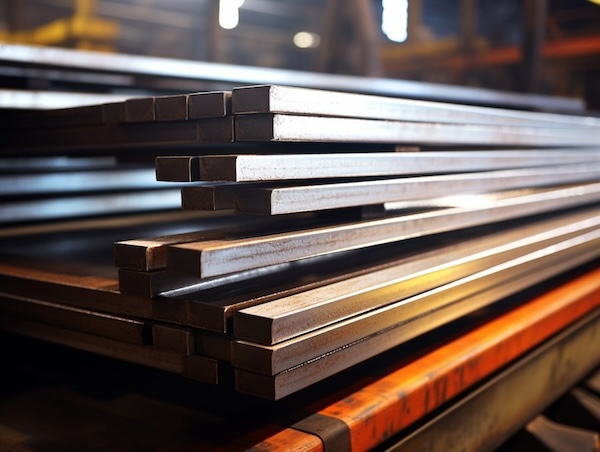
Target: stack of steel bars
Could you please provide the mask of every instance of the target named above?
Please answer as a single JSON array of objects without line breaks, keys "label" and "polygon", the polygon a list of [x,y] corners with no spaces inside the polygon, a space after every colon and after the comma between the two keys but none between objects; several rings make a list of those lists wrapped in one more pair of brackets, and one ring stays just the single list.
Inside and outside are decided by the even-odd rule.
[{"label": "stack of steel bars", "polygon": [[[208,383],[233,384],[237,391],[269,399],[280,399],[434,329],[596,259],[600,253],[600,117],[502,109],[275,86],[253,86],[221,92],[142,98],[102,105],[14,116],[9,125],[16,130],[2,146],[36,156],[62,151],[75,154],[130,153],[130,165],[146,153],[163,153],[155,161],[156,181],[148,182],[148,169],[119,169],[116,186],[101,171],[87,174],[85,184],[99,184],[82,203],[95,199],[105,183],[111,196],[124,196],[120,190],[129,189],[127,198],[113,204],[117,210],[144,211],[155,200],[157,208],[174,208],[174,192],[187,212],[172,212],[164,222],[142,216],[112,225],[107,218],[78,228],[82,242],[119,234],[114,249],[119,282],[84,251],[70,260],[73,248],[72,226],[7,237],[2,248],[16,259],[0,266],[2,328],[179,373]],[[49,262],[23,266],[18,259],[43,251]],[[65,271],[57,267],[56,258],[69,261]],[[136,182],[136,171],[144,171],[144,182]],[[169,192],[166,205],[158,196]]]}]

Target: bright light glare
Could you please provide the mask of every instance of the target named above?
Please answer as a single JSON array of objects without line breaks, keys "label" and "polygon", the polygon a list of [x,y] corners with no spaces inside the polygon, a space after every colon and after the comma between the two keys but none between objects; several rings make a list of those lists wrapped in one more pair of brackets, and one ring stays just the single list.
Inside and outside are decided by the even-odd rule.
[{"label": "bright light glare", "polygon": [[306,32],[302,31],[295,34],[293,40],[295,45],[300,48],[315,48],[319,46],[320,42],[320,37],[318,34]]},{"label": "bright light glare", "polygon": [[238,25],[239,21],[239,9],[243,4],[245,0],[219,0],[219,25],[224,29],[233,29]]},{"label": "bright light glare", "polygon": [[398,42],[405,42],[408,36],[408,0],[382,0],[383,9],[382,24],[381,28],[384,33],[391,41]]}]

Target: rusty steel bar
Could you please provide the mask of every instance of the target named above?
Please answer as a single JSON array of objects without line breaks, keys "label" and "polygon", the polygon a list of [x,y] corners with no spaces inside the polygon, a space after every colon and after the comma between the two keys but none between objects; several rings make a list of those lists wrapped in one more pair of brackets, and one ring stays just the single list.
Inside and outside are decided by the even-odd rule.
[{"label": "rusty steel bar", "polygon": [[[447,451],[495,449],[526,423],[574,384],[600,362],[600,356],[594,351],[600,329],[600,311],[595,311],[549,340],[540,347],[515,363],[481,387],[474,391],[409,435],[387,449],[389,452],[422,450],[437,451]],[[549,431],[554,427],[541,416],[526,425],[527,430],[535,433],[550,446],[560,447],[558,432]],[[567,444],[575,450],[594,450],[594,444],[598,445],[598,436],[581,430],[579,434],[573,430],[565,432]]]}]

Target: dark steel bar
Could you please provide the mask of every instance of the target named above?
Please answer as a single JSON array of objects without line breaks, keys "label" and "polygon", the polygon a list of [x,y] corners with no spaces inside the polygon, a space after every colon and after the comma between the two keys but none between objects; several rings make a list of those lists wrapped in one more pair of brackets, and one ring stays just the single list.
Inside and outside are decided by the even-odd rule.
[{"label": "dark steel bar", "polygon": [[155,97],[154,100],[155,117],[156,121],[184,121],[188,119],[188,95],[176,95],[174,96],[165,96]]},{"label": "dark steel bar", "polygon": [[79,308],[65,305],[0,293],[0,310],[3,315],[18,316],[30,320],[44,323],[59,327],[129,343],[142,345],[146,342],[144,338],[144,321],[139,319],[120,316],[100,311]]},{"label": "dark steel bar", "polygon": [[217,91],[213,92],[194,93],[189,95],[188,102],[188,115],[190,119],[213,118],[228,116],[232,113],[231,104],[231,92],[225,91]]}]

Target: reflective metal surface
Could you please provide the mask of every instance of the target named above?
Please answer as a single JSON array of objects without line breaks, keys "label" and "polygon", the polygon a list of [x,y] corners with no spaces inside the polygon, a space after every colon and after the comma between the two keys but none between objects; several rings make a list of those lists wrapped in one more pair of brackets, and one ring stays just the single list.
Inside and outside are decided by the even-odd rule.
[{"label": "reflective metal surface", "polygon": [[372,96],[349,93],[280,86],[265,85],[261,86],[236,88],[232,92],[233,114],[264,113],[281,113],[295,115],[305,115],[326,116],[441,123],[491,124],[497,126],[532,126],[565,128],[599,126],[600,119],[592,116],[584,117],[517,111],[414,100]]},{"label": "reflective metal surface", "polygon": [[360,177],[443,173],[510,168],[517,168],[592,161],[600,158],[596,149],[582,151],[577,149],[563,150],[534,150],[528,149],[509,151],[460,151],[442,152],[438,151],[420,152],[388,152],[323,154],[305,155],[299,154],[202,156],[158,157],[156,161],[156,169],[159,180],[184,181],[222,181],[241,182],[350,177]]},{"label": "reflective metal surface", "polygon": [[245,239],[217,240],[170,246],[167,253],[168,265],[172,269],[204,277],[241,271],[262,266],[298,260],[308,257],[402,240],[450,230],[484,224],[590,203],[600,200],[600,183],[545,190],[482,202],[471,207],[442,209],[435,211],[354,223],[333,227],[312,228],[297,232],[258,236]]}]

